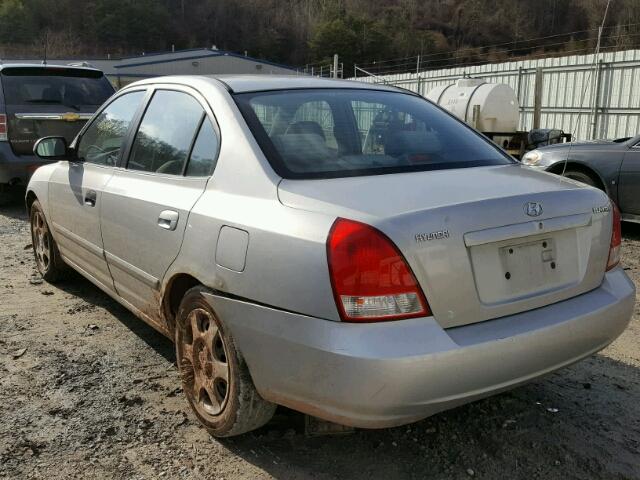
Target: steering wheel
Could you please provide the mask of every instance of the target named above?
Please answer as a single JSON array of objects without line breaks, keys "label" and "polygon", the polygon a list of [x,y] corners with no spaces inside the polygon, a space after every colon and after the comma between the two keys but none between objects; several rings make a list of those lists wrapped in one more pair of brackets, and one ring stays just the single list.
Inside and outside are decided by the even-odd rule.
[{"label": "steering wheel", "polygon": [[117,147],[114,147],[108,150],[104,149],[97,145],[93,144],[88,146],[86,155],[90,156],[92,152],[96,152],[93,158],[102,156],[105,160],[104,163],[105,165],[114,166],[116,163],[117,158],[117,154],[121,148]]}]

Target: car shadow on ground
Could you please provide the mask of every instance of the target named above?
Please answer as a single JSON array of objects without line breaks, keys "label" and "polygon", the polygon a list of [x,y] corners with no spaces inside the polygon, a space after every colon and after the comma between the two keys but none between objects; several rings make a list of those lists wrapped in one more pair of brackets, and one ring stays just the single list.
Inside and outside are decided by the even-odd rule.
[{"label": "car shadow on ground", "polygon": [[622,231],[623,239],[634,240],[640,240],[640,224],[636,223],[624,222],[622,224]]},{"label": "car shadow on ground", "polygon": [[92,305],[102,308],[106,310],[143,341],[161,355],[170,363],[175,363],[175,353],[173,344],[169,339],[140,319],[89,281],[76,272],[70,272],[68,279],[62,282],[56,284],[56,287],[71,295],[79,298]]},{"label": "car shadow on ground", "polygon": [[28,220],[28,216],[24,202],[23,198],[13,200],[9,203],[0,205],[0,214],[9,218],[22,220],[26,221]]}]

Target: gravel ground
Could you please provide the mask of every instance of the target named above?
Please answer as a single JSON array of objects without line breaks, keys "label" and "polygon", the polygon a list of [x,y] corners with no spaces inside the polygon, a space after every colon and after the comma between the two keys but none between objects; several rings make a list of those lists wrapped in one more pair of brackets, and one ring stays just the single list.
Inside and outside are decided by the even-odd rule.
[{"label": "gravel ground", "polygon": [[[259,430],[234,439],[215,440],[198,426],[181,393],[172,344],[82,278],[74,278],[57,287],[38,281],[32,256],[28,226],[22,206],[0,208],[0,478],[192,478],[201,479],[280,478],[284,479],[383,478],[558,478],[640,478],[640,319],[638,306],[629,329],[610,347],[589,359],[517,390],[440,414],[410,426],[338,436],[304,437],[304,416],[282,408],[273,421]],[[625,267],[638,286],[640,279],[640,226],[628,225],[624,228],[623,258]]]}]

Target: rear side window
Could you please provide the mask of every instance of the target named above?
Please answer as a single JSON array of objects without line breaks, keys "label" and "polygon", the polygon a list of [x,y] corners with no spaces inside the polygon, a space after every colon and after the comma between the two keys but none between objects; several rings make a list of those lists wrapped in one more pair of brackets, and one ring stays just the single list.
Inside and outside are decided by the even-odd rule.
[{"label": "rear side window", "polygon": [[213,172],[216,163],[219,143],[217,135],[209,119],[205,118],[193,147],[193,148],[186,171],[186,176],[192,176],[196,177],[207,176]]},{"label": "rear side window", "polygon": [[515,162],[484,138],[457,120],[420,97],[402,93],[353,89],[311,89],[302,90],[259,92],[235,95],[235,99],[259,144],[276,172],[286,178],[325,178],[507,164]]},{"label": "rear side window", "polygon": [[27,105],[63,105],[77,110],[82,106],[98,106],[105,102],[114,92],[113,87],[101,72],[61,69],[31,68],[5,68],[1,76],[5,102],[8,106]]},{"label": "rear side window", "polygon": [[163,90],[158,90],[154,95],[145,113],[135,138],[127,168],[133,170],[170,174],[181,175],[192,143],[198,127],[204,114],[203,107],[191,96],[182,92]]},{"label": "rear side window", "polygon": [[135,91],[120,96],[107,106],[94,120],[81,137],[78,147],[78,157],[87,162],[102,165],[115,166],[118,162],[130,124],[147,91]]}]

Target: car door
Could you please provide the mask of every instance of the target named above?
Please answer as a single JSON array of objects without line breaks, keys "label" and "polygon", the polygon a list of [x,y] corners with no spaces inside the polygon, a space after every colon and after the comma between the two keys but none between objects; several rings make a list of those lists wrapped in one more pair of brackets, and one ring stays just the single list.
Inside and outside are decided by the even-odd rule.
[{"label": "car door", "polygon": [[640,143],[636,143],[628,149],[624,156],[619,175],[618,194],[618,205],[624,216],[634,215],[636,216],[640,215]]},{"label": "car door", "polygon": [[49,185],[49,201],[52,224],[60,252],[66,260],[105,289],[113,291],[113,284],[104,255],[99,219],[103,189],[113,174],[115,166],[120,160],[129,130],[138,111],[142,104],[146,91],[140,90],[127,93],[117,97],[106,106],[84,130],[76,143],[77,161],[60,162],[53,173]]},{"label": "car door", "polygon": [[[119,296],[136,309],[150,322],[163,329],[159,307],[159,290],[163,276],[178,254],[190,210],[203,192],[209,177],[209,169],[203,168],[202,155],[197,154],[197,150],[208,149],[204,156],[211,156],[211,133],[216,138],[215,149],[217,154],[217,135],[213,128],[214,120],[203,98],[193,91],[172,86],[170,90],[157,87],[154,91],[130,146],[126,166],[115,171],[104,191],[101,218],[101,225],[106,257]],[[209,132],[207,148],[207,142],[196,136],[200,130]]]}]

